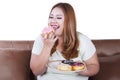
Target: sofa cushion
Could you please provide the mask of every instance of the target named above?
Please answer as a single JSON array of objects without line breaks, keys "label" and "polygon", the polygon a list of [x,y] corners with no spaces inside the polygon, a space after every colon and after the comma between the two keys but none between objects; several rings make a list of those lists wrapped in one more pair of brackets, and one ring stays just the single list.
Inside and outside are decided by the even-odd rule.
[{"label": "sofa cushion", "polygon": [[98,57],[106,57],[110,56],[119,55],[120,51],[120,40],[94,40],[93,43],[94,43],[96,48],[97,48],[97,51]]},{"label": "sofa cushion", "polygon": [[113,55],[115,56],[104,57],[100,57],[99,60],[101,65],[100,66],[100,70],[98,74],[91,78],[93,79],[90,80],[119,80],[120,78],[120,68],[119,70],[120,66],[120,55]]},{"label": "sofa cushion", "polygon": [[28,50],[22,50],[8,49],[8,50],[6,49],[4,50],[0,50],[0,80],[31,80],[29,79],[30,71],[29,65],[30,57],[30,51]]}]

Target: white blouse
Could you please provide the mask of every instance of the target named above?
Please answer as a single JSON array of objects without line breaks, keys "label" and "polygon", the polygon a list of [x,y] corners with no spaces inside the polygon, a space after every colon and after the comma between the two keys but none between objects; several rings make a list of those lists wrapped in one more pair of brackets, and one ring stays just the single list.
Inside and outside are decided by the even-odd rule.
[{"label": "white blouse", "polygon": [[[75,72],[70,71],[68,72],[61,72],[53,69],[49,67],[48,68],[46,74],[42,75],[42,76],[40,75],[36,78],[39,80],[88,80],[88,77],[86,76],[81,76],[79,75]],[[80,43],[80,45],[78,49],[79,51],[79,56],[77,58],[71,59],[74,61],[79,61],[77,60],[81,61],[85,61],[91,58],[95,52],[96,50],[95,46],[94,45],[90,39],[86,36],[78,32],[78,36]],[[43,47],[43,41],[41,36],[39,36],[35,41],[33,45],[32,54],[40,55],[38,54],[40,54]],[[49,61],[58,60],[65,60],[65,59],[61,54],[59,51],[55,51],[51,57],[50,56]]]}]

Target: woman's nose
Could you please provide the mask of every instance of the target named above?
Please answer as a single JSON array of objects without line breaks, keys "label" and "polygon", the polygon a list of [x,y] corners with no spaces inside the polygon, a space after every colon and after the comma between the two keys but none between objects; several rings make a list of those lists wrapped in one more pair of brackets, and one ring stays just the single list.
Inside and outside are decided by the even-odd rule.
[{"label": "woman's nose", "polygon": [[55,22],[56,22],[56,18],[54,18],[50,21]]}]

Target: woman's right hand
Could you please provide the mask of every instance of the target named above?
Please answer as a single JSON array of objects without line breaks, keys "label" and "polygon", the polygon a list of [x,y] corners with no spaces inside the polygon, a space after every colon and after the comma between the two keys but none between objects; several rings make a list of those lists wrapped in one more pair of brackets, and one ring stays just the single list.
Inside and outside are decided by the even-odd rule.
[{"label": "woman's right hand", "polygon": [[49,32],[51,33],[41,34],[43,39],[45,49],[46,48],[50,48],[51,50],[54,45],[57,39],[57,38],[54,33],[55,32]]}]

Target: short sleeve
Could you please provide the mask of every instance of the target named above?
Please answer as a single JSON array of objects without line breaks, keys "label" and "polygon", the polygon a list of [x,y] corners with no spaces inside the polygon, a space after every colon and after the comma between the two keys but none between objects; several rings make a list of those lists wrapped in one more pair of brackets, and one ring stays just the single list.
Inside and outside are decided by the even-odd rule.
[{"label": "short sleeve", "polygon": [[80,42],[80,54],[82,54],[82,60],[86,61],[87,60],[91,58],[96,51],[96,49],[92,41],[86,36],[82,34],[79,36]]},{"label": "short sleeve", "polygon": [[39,54],[41,53],[43,46],[43,41],[41,36],[42,35],[38,36],[34,42],[32,50],[32,54],[40,55]]}]

